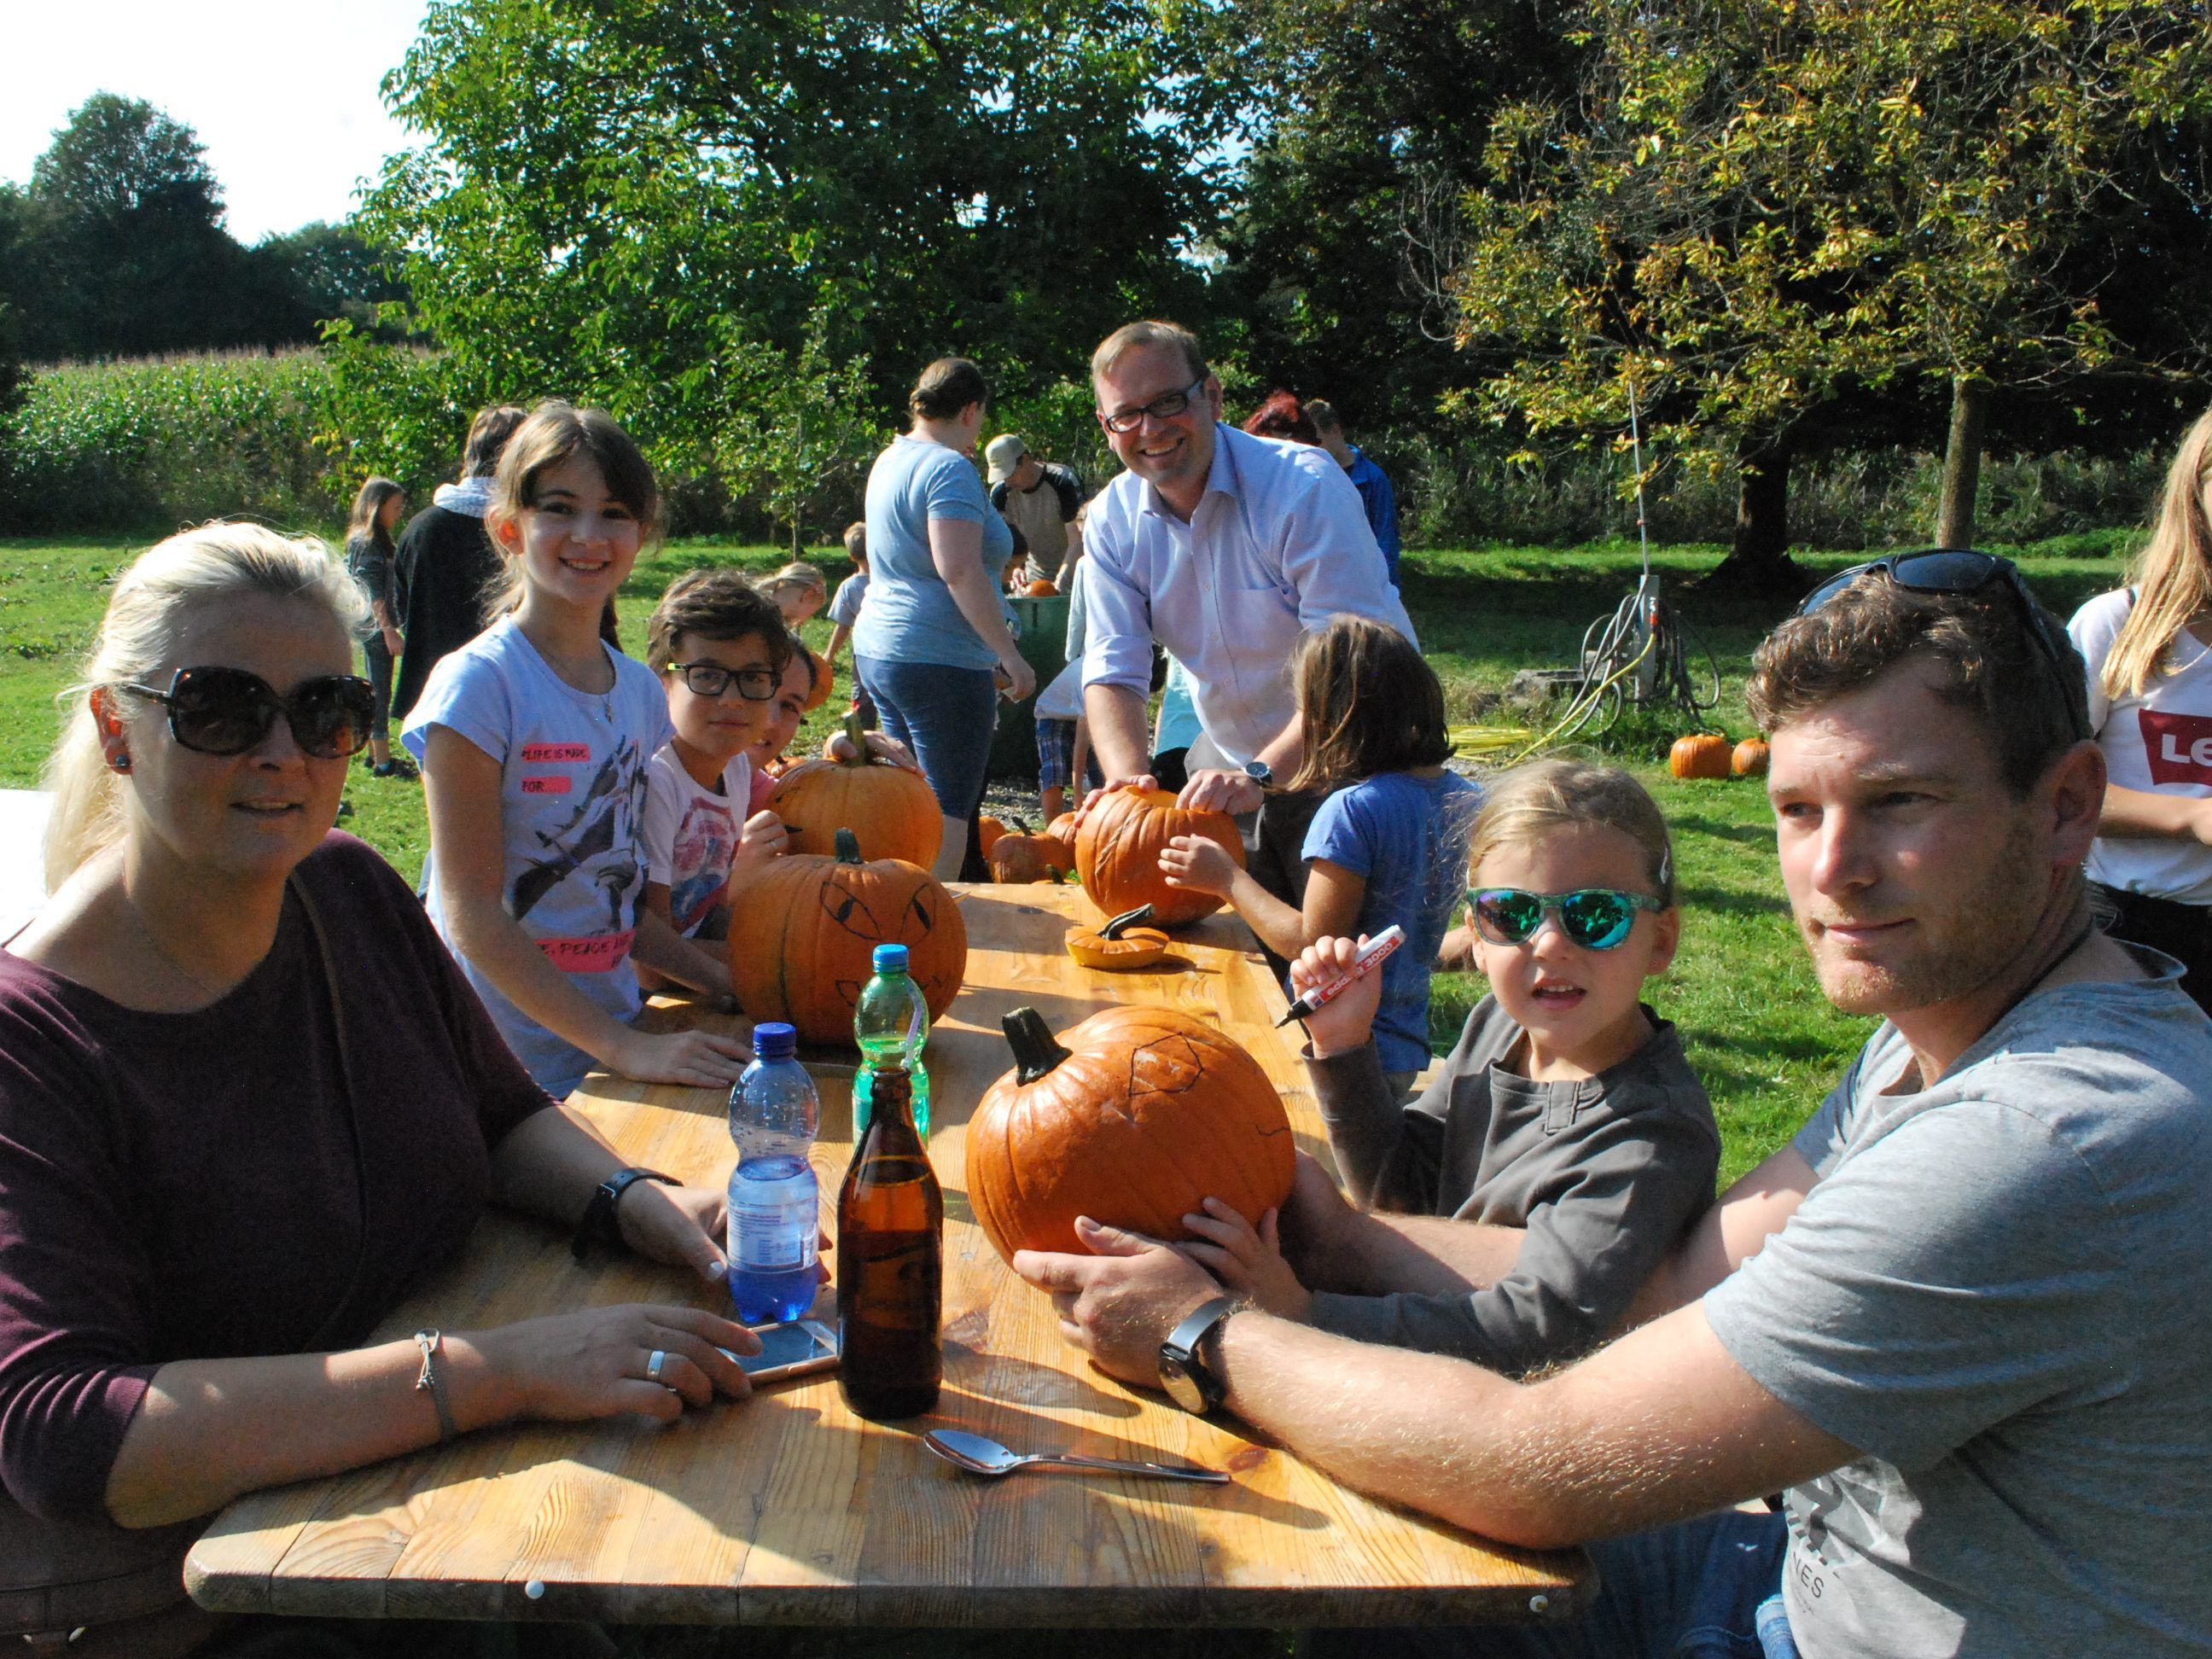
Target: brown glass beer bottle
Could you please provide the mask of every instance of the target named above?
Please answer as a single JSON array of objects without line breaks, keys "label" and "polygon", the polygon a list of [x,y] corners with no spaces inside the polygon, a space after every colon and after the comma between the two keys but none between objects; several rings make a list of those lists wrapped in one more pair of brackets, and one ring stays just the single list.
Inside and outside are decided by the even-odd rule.
[{"label": "brown glass beer bottle", "polygon": [[938,1401],[942,1374],[939,1343],[943,1255],[943,1202],[941,1191],[912,1118],[911,1078],[902,1067],[884,1066],[874,1074],[871,1120],[843,1181],[839,1198],[836,1248],[842,1389],[848,1407],[862,1418],[898,1419],[927,1412]]}]

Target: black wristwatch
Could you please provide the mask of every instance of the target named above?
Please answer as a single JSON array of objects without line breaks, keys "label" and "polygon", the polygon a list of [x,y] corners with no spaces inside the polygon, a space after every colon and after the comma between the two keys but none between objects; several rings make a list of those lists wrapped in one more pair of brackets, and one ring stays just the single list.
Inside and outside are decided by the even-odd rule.
[{"label": "black wristwatch", "polygon": [[672,1186],[681,1184],[670,1176],[640,1167],[629,1167],[616,1172],[595,1188],[572,1240],[572,1251],[577,1261],[586,1261],[590,1246],[597,1243],[619,1249],[623,1243],[616,1208],[629,1187],[642,1179]]},{"label": "black wristwatch", "polygon": [[1274,775],[1269,764],[1259,759],[1254,759],[1244,763],[1243,772],[1264,790],[1274,787]]},{"label": "black wristwatch", "polygon": [[1216,1408],[1226,1395],[1226,1386],[1218,1371],[1218,1343],[1219,1328],[1228,1317],[1245,1305],[1234,1297],[1218,1297],[1201,1305],[1180,1323],[1162,1345],[1158,1362],[1160,1384],[1176,1405],[1192,1414],[1203,1415]]}]

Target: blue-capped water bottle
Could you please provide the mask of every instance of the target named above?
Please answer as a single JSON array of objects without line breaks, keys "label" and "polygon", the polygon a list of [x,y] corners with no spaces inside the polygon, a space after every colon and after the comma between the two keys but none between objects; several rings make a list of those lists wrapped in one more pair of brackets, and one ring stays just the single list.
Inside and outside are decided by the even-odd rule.
[{"label": "blue-capped water bottle", "polygon": [[908,947],[902,944],[878,944],[872,951],[873,975],[862,991],[855,1008],[854,1034],[863,1057],[853,1085],[855,1145],[869,1127],[873,1074],[878,1067],[897,1065],[908,1073],[911,1083],[913,1118],[926,1146],[930,1127],[929,1079],[921,1058],[929,1028],[928,1006],[920,988],[908,973]]},{"label": "blue-capped water bottle", "polygon": [[818,1127],[818,1102],[812,1079],[795,1058],[796,1030],[787,1023],[763,1023],[753,1031],[756,1056],[730,1094],[729,1126],[738,1157],[727,1188],[729,1286],[738,1321],[750,1325],[799,1319],[810,1310],[817,1291],[818,1188],[808,1156]]}]

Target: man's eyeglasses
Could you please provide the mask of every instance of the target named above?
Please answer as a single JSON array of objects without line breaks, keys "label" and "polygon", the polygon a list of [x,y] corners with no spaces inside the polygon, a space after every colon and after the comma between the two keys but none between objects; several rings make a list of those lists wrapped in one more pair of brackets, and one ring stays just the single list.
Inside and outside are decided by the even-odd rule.
[{"label": "man's eyeglasses", "polygon": [[[1975,550],[1929,550],[1888,556],[1847,568],[1814,588],[1793,614],[1808,615],[1822,608],[1866,575],[1876,573],[1905,591],[1933,594],[1972,595],[1997,580],[2005,582],[2027,624],[2028,635],[2050,663],[2063,689],[2067,682],[2063,653],[2073,651],[2071,641],[2062,634],[2053,638],[2053,623],[2038,605],[2013,561]],[[2077,738],[2090,737],[2085,709],[2069,696],[2069,712]]]},{"label": "man's eyeglasses", "polygon": [[248,672],[222,665],[177,670],[167,691],[131,682],[119,690],[167,706],[170,733],[183,748],[221,757],[243,754],[261,744],[282,714],[300,749],[308,756],[326,760],[349,757],[368,745],[376,697],[369,680],[356,676],[329,676],[303,681],[287,696],[279,696],[265,681]]},{"label": "man's eyeglasses", "polygon": [[688,689],[695,695],[708,699],[720,698],[734,682],[741,699],[755,702],[769,701],[774,697],[782,678],[775,669],[765,665],[750,665],[735,671],[713,662],[670,663],[669,669],[680,674]]},{"label": "man's eyeglasses", "polygon": [[1522,945],[1538,931],[1546,913],[1555,913],[1568,939],[1577,946],[1592,951],[1609,951],[1627,941],[1638,911],[1662,912],[1666,906],[1652,895],[1598,888],[1582,889],[1559,894],[1541,894],[1509,888],[1468,890],[1466,896],[1478,931],[1486,941],[1503,945]]},{"label": "man's eyeglasses", "polygon": [[1161,422],[1179,416],[1188,410],[1194,396],[1203,389],[1206,381],[1202,378],[1182,389],[1169,392],[1135,409],[1124,409],[1110,415],[1102,412],[1097,416],[1101,424],[1108,431],[1119,434],[1135,431],[1147,416]]}]

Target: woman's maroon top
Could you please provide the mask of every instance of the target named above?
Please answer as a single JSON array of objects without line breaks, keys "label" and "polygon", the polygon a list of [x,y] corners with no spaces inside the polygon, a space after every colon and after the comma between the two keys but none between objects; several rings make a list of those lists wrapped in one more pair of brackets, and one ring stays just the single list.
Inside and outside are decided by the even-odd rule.
[{"label": "woman's maroon top", "polygon": [[167,1361],[324,1351],[357,1345],[427,1271],[448,1260],[467,1238],[489,1193],[489,1151],[527,1115],[551,1103],[509,1054],[404,883],[373,850],[336,832],[298,867],[294,885],[311,895],[340,969],[346,1043],[343,1062],[325,961],[298,890],[289,890],[269,956],[229,994],[206,1009],[185,1014],[134,1012],[22,958],[0,952],[0,1482],[27,1510],[52,1517],[101,1516],[111,1466],[151,1376]]}]

